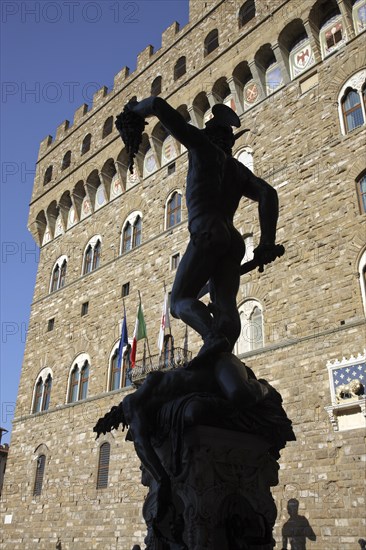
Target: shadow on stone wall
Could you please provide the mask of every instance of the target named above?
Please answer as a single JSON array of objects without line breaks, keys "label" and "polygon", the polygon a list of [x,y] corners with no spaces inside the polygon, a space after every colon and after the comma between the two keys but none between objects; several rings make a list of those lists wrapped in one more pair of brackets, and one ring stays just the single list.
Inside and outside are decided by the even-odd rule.
[{"label": "shadow on stone wall", "polygon": [[306,538],[312,541],[316,541],[316,536],[306,517],[298,514],[299,504],[298,499],[289,499],[287,506],[287,510],[289,515],[289,519],[284,524],[282,528],[282,550],[301,550],[306,550]]}]

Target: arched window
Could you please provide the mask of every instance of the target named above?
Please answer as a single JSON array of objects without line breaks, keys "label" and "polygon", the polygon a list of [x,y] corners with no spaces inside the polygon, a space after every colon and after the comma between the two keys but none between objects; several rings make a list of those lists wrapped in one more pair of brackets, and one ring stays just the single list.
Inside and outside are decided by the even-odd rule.
[{"label": "arched window", "polygon": [[252,311],[249,318],[249,326],[250,338],[251,350],[259,349],[263,347],[263,320],[262,313],[261,309],[257,306],[255,306]]},{"label": "arched window", "polygon": [[174,78],[175,82],[177,80],[186,73],[186,57],[182,55],[177,61],[174,67]]},{"label": "arched window", "polygon": [[113,356],[112,356],[110,368],[111,368],[110,385],[109,389],[112,391],[120,388],[121,382],[121,366],[119,363],[119,351],[118,347],[117,347],[114,352]]},{"label": "arched window", "polygon": [[48,410],[50,402],[51,391],[52,387],[52,374],[49,368],[46,368],[41,371],[37,380],[33,394],[32,407],[32,413],[36,413]]},{"label": "arched window", "polygon": [[67,268],[67,262],[68,261],[64,260],[61,266],[60,273],[59,284],[59,288],[62,288],[65,284]]},{"label": "arched window", "polygon": [[356,34],[360,34],[366,27],[366,0],[356,0],[353,6],[352,11],[354,26]]},{"label": "arched window", "polygon": [[341,130],[344,135],[365,124],[366,120],[366,69],[362,69],[350,77],[342,87],[338,97],[338,106]]},{"label": "arched window", "polygon": [[140,245],[141,243],[141,237],[142,221],[140,216],[138,216],[134,224],[133,229],[133,237],[132,246],[133,248]]},{"label": "arched window", "polygon": [[235,347],[235,351],[238,355],[259,349],[263,347],[264,343],[263,314],[261,305],[257,300],[251,299],[246,301],[239,307],[239,311],[241,322],[241,332]]},{"label": "arched window", "polygon": [[83,274],[89,273],[91,271],[92,267],[93,250],[91,246],[92,245],[89,245],[85,253],[84,262],[84,267]]},{"label": "arched window", "polygon": [[246,24],[252,19],[254,18],[256,13],[255,6],[255,1],[253,0],[247,0],[242,6],[239,11],[239,28],[241,28]]},{"label": "arched window", "polygon": [[169,228],[174,226],[181,222],[181,195],[179,192],[175,191],[171,196],[167,203],[166,210],[166,227]]},{"label": "arched window", "polygon": [[67,402],[71,403],[86,399],[87,398],[88,388],[90,369],[90,364],[88,356],[86,354],[82,354],[76,358],[70,372],[68,388],[68,397]]},{"label": "arched window", "polygon": [[123,231],[122,246],[122,253],[126,252],[131,249],[132,237],[132,227],[130,223],[131,222],[127,222]]},{"label": "arched window", "polygon": [[101,244],[100,240],[98,240],[94,248],[94,252],[92,268],[94,270],[98,268],[100,263],[101,248]]},{"label": "arched window", "polygon": [[86,135],[83,140],[81,150],[81,155],[83,155],[89,151],[91,146],[91,135],[90,133]]},{"label": "arched window", "polygon": [[52,378],[50,374],[49,374],[45,382],[44,387],[43,404],[42,410],[46,411],[49,407],[51,393],[52,385]]},{"label": "arched window", "polygon": [[364,122],[364,117],[362,108],[361,103],[361,98],[358,92],[353,89],[349,89],[342,101],[342,106],[345,128],[347,133],[362,125]]},{"label": "arched window", "polygon": [[90,239],[86,247],[84,254],[84,259],[83,263],[82,274],[84,275],[91,272],[98,268],[100,264],[101,250],[101,238],[98,234]]},{"label": "arched window", "polygon": [[107,118],[104,124],[102,134],[102,139],[103,139],[112,133],[113,125],[113,116],[111,116]]},{"label": "arched window", "polygon": [[128,217],[124,224],[122,232],[121,249],[121,253],[125,253],[141,244],[142,222],[142,216],[141,212],[132,212]]},{"label": "arched window", "polygon": [[76,364],[71,373],[70,382],[70,386],[69,397],[68,402],[70,403],[78,401],[79,383],[80,374],[78,365]]},{"label": "arched window", "polygon": [[106,488],[108,485],[109,463],[110,459],[110,445],[107,441],[100,446],[99,453],[97,480],[96,488],[99,489]]},{"label": "arched window", "polygon": [[246,146],[246,147],[240,149],[235,155],[235,156],[239,162],[240,162],[249,169],[249,170],[254,171],[254,164],[253,151],[251,147]]},{"label": "arched window", "polygon": [[83,366],[81,370],[80,390],[79,393],[79,400],[83,400],[86,399],[87,395],[89,379],[89,363],[86,361]]},{"label": "arched window", "polygon": [[36,385],[36,389],[34,402],[33,413],[36,413],[41,411],[43,392],[43,381],[40,377]]},{"label": "arched window", "polygon": [[360,212],[364,214],[365,212],[366,214],[366,174],[364,174],[357,182],[357,187],[359,202],[360,208]]},{"label": "arched window", "polygon": [[151,96],[157,96],[161,93],[162,89],[162,78],[163,77],[159,76],[155,78],[151,86]]},{"label": "arched window", "polygon": [[218,31],[217,29],[213,29],[206,37],[204,43],[204,56],[207,56],[219,46]]},{"label": "arched window", "polygon": [[37,457],[36,468],[35,479],[33,491],[33,496],[40,496],[42,492],[42,489],[44,474],[46,460],[46,456],[45,455],[41,455]]},{"label": "arched window", "polygon": [[122,351],[122,357],[119,362],[119,342],[115,346],[111,356],[110,363],[109,385],[108,390],[111,391],[130,386],[132,384],[131,379],[131,369],[130,356],[131,348],[130,344],[125,346]]},{"label": "arched window", "polygon": [[65,284],[67,268],[67,260],[65,256],[61,256],[56,262],[52,271],[51,281],[50,286],[50,292],[53,292],[62,288]]},{"label": "arched window", "polygon": [[70,166],[71,162],[71,152],[70,150],[65,153],[65,154],[62,161],[61,170],[64,170]]},{"label": "arched window", "polygon": [[53,170],[53,166],[51,164],[46,170],[44,176],[44,178],[43,185],[47,185],[52,179]]}]

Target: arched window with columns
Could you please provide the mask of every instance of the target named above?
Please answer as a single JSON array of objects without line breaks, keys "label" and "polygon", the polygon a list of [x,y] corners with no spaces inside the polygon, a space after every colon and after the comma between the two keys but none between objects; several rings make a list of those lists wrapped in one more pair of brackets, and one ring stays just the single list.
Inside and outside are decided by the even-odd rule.
[{"label": "arched window with columns", "polygon": [[261,303],[255,299],[249,299],[239,306],[239,312],[241,323],[241,332],[238,340],[235,346],[235,353],[238,355],[252,351],[258,350],[264,346],[264,332],[263,309]]},{"label": "arched window with columns", "polygon": [[101,242],[102,240],[100,235],[95,235],[89,240],[84,252],[84,257],[82,269],[82,274],[84,275],[91,272],[98,268],[100,264],[101,252]]},{"label": "arched window with columns", "polygon": [[119,361],[119,354],[120,352],[119,347],[120,343],[116,342],[111,353],[109,363],[108,391],[112,391],[126,387],[131,386],[131,376],[130,353],[131,348],[130,344],[124,346],[121,351],[122,355],[121,359]]},{"label": "arched window with columns", "polygon": [[65,285],[67,269],[67,256],[61,256],[55,263],[52,272],[50,284],[50,293],[60,289]]},{"label": "arched window with columns", "polygon": [[88,355],[82,352],[74,361],[71,367],[69,377],[67,395],[67,403],[71,403],[86,399],[88,394],[88,390],[90,371],[90,359]]},{"label": "arched window with columns", "polygon": [[31,411],[32,413],[36,413],[48,410],[50,402],[51,393],[53,376],[52,370],[48,367],[45,367],[39,374],[36,381],[33,392]]},{"label": "arched window with columns", "polygon": [[125,253],[141,244],[142,230],[142,213],[138,211],[133,211],[128,217],[125,221],[123,227],[121,237],[121,254]]}]

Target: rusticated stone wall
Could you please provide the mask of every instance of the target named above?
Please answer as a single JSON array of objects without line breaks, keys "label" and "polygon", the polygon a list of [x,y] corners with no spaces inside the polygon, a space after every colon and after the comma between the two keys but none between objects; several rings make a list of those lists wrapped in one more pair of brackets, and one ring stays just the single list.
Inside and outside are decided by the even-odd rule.
[{"label": "rusticated stone wall", "polygon": [[[181,224],[165,230],[165,204],[170,193],[177,189],[184,193],[187,156],[184,151],[175,159],[176,169],[170,176],[165,165],[50,242],[42,246],[2,500],[0,543],[5,550],[55,548],[59,538],[63,550],[128,550],[144,539],[141,509],[145,490],[139,486],[139,463],[123,434],[118,432],[95,441],[91,430],[97,418],[122,398],[128,388],[108,393],[108,371],[111,352],[119,337],[123,307],[121,285],[130,281],[130,294],[125,299],[129,333],[131,337],[140,290],[152,353],[156,353],[164,286],[170,289],[175,275],[170,266],[170,255],[184,251],[188,238],[184,200]],[[337,103],[339,91],[347,79],[366,65],[362,48],[364,37],[350,34],[347,43],[323,61],[318,50],[315,65],[241,115],[242,126],[252,129],[237,142],[234,153],[246,144],[254,150],[254,172],[276,186],[281,201],[277,240],[286,246],[286,255],[259,275],[256,271],[242,278],[237,304],[254,297],[263,305],[264,348],[245,354],[243,360],[282,393],[286,410],[293,420],[297,439],[282,452],[279,486],[274,491],[279,514],[275,534],[278,547],[282,547],[281,530],[288,518],[287,505],[291,498],[299,500],[299,514],[306,517],[317,539],[306,541],[306,549],[355,550],[359,538],[366,538],[364,515],[365,431],[359,428],[336,432],[325,409],[331,402],[327,362],[362,353],[366,342],[365,318],[357,266],[366,244],[365,214],[360,213],[355,182],[366,166],[360,152],[365,142],[365,124],[344,137],[340,128]],[[28,224],[38,244],[40,239],[36,216],[89,176],[94,169],[101,170],[108,158],[116,161],[123,147],[115,129],[102,141],[101,129],[107,117],[119,113],[125,101],[138,92],[139,98],[149,95],[152,80],[160,73],[163,83],[162,95],[174,106],[191,105],[200,91],[209,92],[220,77],[230,78],[240,61],[252,61],[262,44],[275,44],[285,25],[298,17],[306,22],[314,1],[271,2],[271,8],[258,1],[257,17],[239,31],[236,22],[239,2],[200,2],[191,0],[190,22],[180,30],[173,24],[163,35],[162,48],[154,53],[149,47],[139,55],[137,69],[131,74],[125,69],[116,76],[114,89],[97,93],[91,110],[79,109],[71,126],[61,125],[53,142],[47,137],[41,144]],[[79,353],[88,353],[91,360],[88,400],[66,405],[68,377],[73,360]],[[53,369],[53,384],[49,411],[31,415],[33,389],[38,375],[45,366]],[[126,217],[135,210],[142,212],[142,244],[134,250],[120,255],[121,230]],[[243,199],[235,221],[242,234],[252,232],[255,244],[259,240],[257,206]],[[101,267],[82,276],[83,253],[90,237],[102,235]],[[99,446],[104,440],[112,443],[108,487],[97,491],[96,480]],[[49,294],[51,271],[58,257],[65,254],[68,259],[66,285],[58,291]],[[197,45],[216,24],[219,31],[220,47],[205,58]],[[43,186],[43,174],[49,165],[59,166],[67,149],[73,152],[70,169],[55,172],[51,184]],[[46,457],[43,493],[33,498],[36,459],[42,452]],[[187,59],[187,74],[177,81],[173,81],[174,45]],[[176,346],[184,346],[185,326],[172,319],[172,329]],[[90,132],[93,136],[91,152],[80,157],[81,139]],[[192,352],[198,351],[199,336],[188,330],[188,345]],[[89,300],[88,315],[81,317],[81,305]],[[55,318],[54,331],[47,332],[48,319]],[[150,136],[156,122],[149,123]]]}]

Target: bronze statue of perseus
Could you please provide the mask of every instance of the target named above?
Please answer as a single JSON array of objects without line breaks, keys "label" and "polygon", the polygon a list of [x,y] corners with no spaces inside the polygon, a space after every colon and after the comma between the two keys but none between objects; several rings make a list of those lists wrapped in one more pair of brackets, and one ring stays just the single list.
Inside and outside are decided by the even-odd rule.
[{"label": "bronze statue of perseus", "polygon": [[[171,295],[171,315],[180,319],[199,333],[203,340],[203,346],[191,365],[200,363],[203,358],[216,352],[231,352],[242,328],[236,302],[241,272],[241,263],[245,253],[244,239],[234,226],[233,219],[241,198],[245,197],[257,202],[261,234],[259,244],[255,250],[252,267],[259,266],[260,270],[284,252],[283,246],[275,244],[276,228],[278,216],[278,200],[276,191],[267,182],[256,176],[245,166],[232,156],[232,148],[237,138],[248,130],[242,130],[235,135],[231,127],[240,127],[240,119],[232,109],[223,104],[216,104],[212,109],[213,118],[207,122],[204,129],[199,129],[185,121],[181,114],[160,97],[150,97],[139,102],[133,99],[126,105],[122,114],[117,117],[116,125],[126,146],[131,164],[141,142],[146,117],[156,116],[171,135],[187,148],[189,161],[186,191],[190,240],[186,251],[178,267]],[[208,307],[198,298],[208,280],[211,303]]]}]

